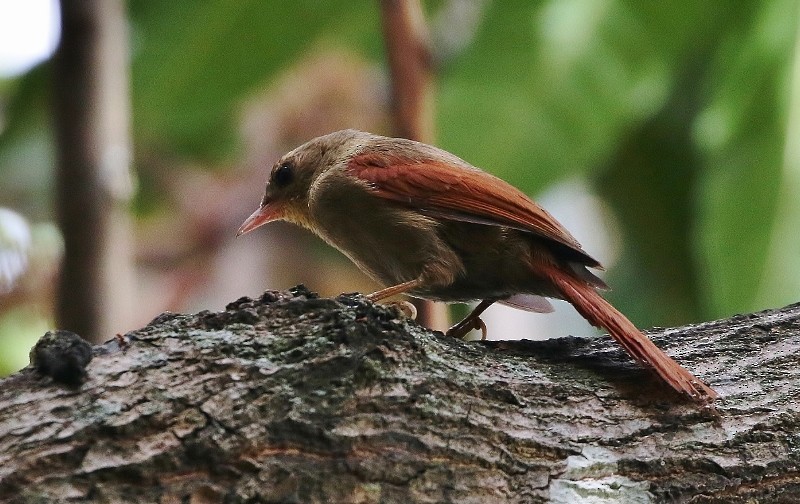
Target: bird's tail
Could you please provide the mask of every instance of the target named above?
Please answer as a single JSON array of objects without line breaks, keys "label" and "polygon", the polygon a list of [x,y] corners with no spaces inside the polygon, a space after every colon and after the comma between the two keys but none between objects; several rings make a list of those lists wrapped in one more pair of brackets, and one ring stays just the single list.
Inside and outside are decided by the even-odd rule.
[{"label": "bird's tail", "polygon": [[667,355],[639,330],[621,313],[596,292],[595,288],[584,281],[557,270],[551,270],[550,279],[562,294],[565,300],[571,303],[581,315],[594,325],[606,329],[615,340],[635,359],[646,367],[652,368],[664,381],[677,391],[687,395],[697,402],[710,403],[719,396],[716,392]]}]

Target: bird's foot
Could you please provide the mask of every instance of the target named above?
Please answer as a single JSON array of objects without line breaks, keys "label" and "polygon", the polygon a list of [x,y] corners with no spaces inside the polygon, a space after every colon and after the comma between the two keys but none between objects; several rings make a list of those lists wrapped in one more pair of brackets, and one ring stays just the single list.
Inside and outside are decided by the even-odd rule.
[{"label": "bird's foot", "polygon": [[386,303],[384,305],[396,311],[401,315],[409,319],[415,320],[417,316],[417,309],[411,302],[407,301],[394,301]]},{"label": "bird's foot", "polygon": [[463,340],[469,332],[474,329],[481,329],[481,341],[486,340],[487,334],[487,329],[485,324],[479,316],[469,316],[464,319],[450,328],[446,333],[447,336],[455,337]]}]

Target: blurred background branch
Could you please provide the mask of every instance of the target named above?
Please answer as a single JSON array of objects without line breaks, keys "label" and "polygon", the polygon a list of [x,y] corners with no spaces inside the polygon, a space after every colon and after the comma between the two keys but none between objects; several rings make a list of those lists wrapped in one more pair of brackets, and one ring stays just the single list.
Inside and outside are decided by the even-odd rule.
[{"label": "blurred background branch", "polygon": [[[348,126],[385,134],[405,134],[395,123],[396,70],[384,10],[398,2],[303,1],[265,3],[260,1],[66,2],[62,13],[55,0],[0,3],[0,7],[49,5],[50,17],[0,11],[0,38],[0,50],[0,205],[26,220],[31,239],[22,259],[26,267],[0,297],[0,374],[24,366],[28,349],[45,328],[72,323],[56,309],[73,296],[74,317],[99,318],[113,311],[100,306],[109,302],[132,315],[116,314],[94,326],[64,327],[105,339],[143,324],[160,312],[218,309],[234,298],[304,282],[324,295],[377,288],[342,257],[302,231],[278,224],[236,241],[232,233],[259,201],[268,169],[280,154],[317,135]],[[620,0],[508,1],[433,0],[420,2],[427,49],[413,51],[427,85],[415,85],[423,106],[416,134],[513,183],[550,209],[606,267],[613,301],[640,326],[680,324],[790,303],[800,298],[797,185],[798,175],[798,0],[750,3],[676,1],[668,4],[634,4]],[[545,316],[497,310],[485,318],[497,338],[553,336],[589,331],[571,319],[571,310]],[[19,48],[38,20],[52,41],[63,23],[62,40],[94,40],[104,48],[82,53],[80,66],[48,58],[54,44],[47,42],[32,65],[3,65],[7,49]],[[78,39],[70,39],[66,24],[80,7],[89,17],[115,15],[109,33],[76,24]],[[93,250],[90,272],[68,259],[76,244]],[[85,172],[63,177],[55,168],[68,157],[79,160]],[[80,298],[69,286],[92,285],[94,298]],[[127,201],[132,166],[139,182],[131,206]],[[96,205],[94,210],[72,210],[81,222],[65,216],[77,204]],[[118,99],[96,87],[103,79]],[[431,62],[436,68],[436,89],[431,83]],[[72,119],[83,124],[64,129]]]},{"label": "blurred background branch", "polygon": [[64,239],[64,254],[60,271],[56,315],[57,327],[75,332],[98,344],[116,332],[132,325],[136,298],[133,269],[131,217],[128,206],[133,191],[130,171],[129,106],[129,52],[125,3],[121,0],[61,0],[60,5],[61,21],[61,40],[53,61],[53,104],[57,156],[56,177],[57,220]]}]

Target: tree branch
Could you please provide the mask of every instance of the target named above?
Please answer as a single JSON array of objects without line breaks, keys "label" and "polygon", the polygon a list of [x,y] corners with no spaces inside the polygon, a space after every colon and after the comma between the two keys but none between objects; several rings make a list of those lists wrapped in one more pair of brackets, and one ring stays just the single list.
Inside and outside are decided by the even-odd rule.
[{"label": "tree branch", "polygon": [[59,282],[57,313],[60,327],[78,332],[99,343],[101,335],[131,328],[134,282],[130,222],[127,206],[133,191],[129,166],[130,160],[127,29],[124,2],[120,0],[96,0],[74,1],[62,0],[60,5],[62,25],[61,41],[53,62],[53,96],[58,149],[57,198],[58,221],[64,237],[65,251]]},{"label": "tree branch", "polygon": [[393,116],[396,134],[404,138],[431,143],[433,139],[433,119],[431,98],[432,80],[432,72],[431,57],[425,20],[419,0],[381,0],[381,11],[385,43],[391,78]]},{"label": "tree branch", "polygon": [[259,300],[239,299],[223,312],[160,316],[146,327],[95,348],[82,386],[61,385],[29,368],[0,382],[0,500],[12,502],[82,499],[122,502],[467,502],[753,502],[800,502],[800,305],[725,320],[652,333],[654,340],[685,366],[707,380],[723,396],[713,411],[684,401],[628,358],[609,338],[468,343],[431,332],[357,296],[318,299],[300,287],[292,292],[267,292]]}]

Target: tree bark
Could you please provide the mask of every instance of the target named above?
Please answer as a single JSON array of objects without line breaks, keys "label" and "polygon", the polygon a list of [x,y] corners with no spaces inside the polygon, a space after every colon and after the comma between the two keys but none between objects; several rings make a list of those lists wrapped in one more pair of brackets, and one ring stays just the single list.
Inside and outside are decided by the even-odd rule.
[{"label": "tree bark", "polygon": [[322,300],[300,287],[288,292],[267,292],[258,300],[242,298],[218,313],[164,314],[143,328],[94,348],[94,355],[78,385],[61,384],[30,367],[0,382],[0,502],[40,502],[88,499],[95,502],[571,502],[800,502],[800,305],[698,325],[651,332],[653,339],[678,361],[711,384],[722,396],[714,408],[703,409],[677,396],[649,372],[636,366],[609,338],[467,343],[428,330],[356,295]]}]

